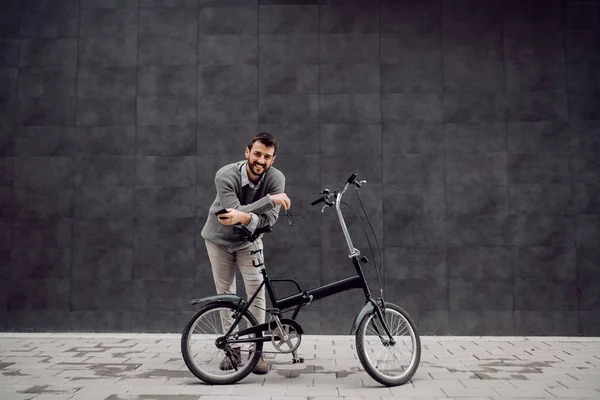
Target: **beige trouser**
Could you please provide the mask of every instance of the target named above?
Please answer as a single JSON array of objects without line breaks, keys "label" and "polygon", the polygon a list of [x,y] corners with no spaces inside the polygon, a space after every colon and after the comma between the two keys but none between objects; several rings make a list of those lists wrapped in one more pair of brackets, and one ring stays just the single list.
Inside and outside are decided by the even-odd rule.
[{"label": "beige trouser", "polygon": [[[206,247],[212,268],[217,294],[231,293],[236,294],[236,268],[240,269],[243,279],[248,301],[263,280],[263,276],[260,272],[260,268],[254,267],[251,260],[255,260],[258,265],[259,258],[259,254],[250,254],[255,249],[255,245],[251,244],[239,250],[233,251],[229,249],[218,246],[207,240],[205,240]],[[263,286],[250,307],[249,310],[257,319],[259,323],[265,323],[265,288]],[[260,238],[256,242],[261,250],[264,247]],[[224,328],[227,330],[231,323],[224,323]]]}]

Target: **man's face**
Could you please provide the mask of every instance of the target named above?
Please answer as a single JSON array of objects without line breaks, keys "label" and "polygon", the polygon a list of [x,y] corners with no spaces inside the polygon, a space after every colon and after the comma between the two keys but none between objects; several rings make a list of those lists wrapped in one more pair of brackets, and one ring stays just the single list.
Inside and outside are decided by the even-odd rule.
[{"label": "man's face", "polygon": [[276,157],[274,154],[275,150],[273,146],[268,147],[258,140],[253,143],[251,150],[246,147],[245,153],[250,171],[254,176],[259,177],[263,175],[272,165]]}]

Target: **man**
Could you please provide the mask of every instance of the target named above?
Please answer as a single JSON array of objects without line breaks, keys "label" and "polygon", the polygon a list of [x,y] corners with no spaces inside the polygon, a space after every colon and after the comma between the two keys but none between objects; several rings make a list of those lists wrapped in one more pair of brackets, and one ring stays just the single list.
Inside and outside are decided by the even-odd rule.
[{"label": "man", "polygon": [[[250,253],[253,245],[242,241],[234,231],[232,225],[241,223],[253,233],[257,228],[276,223],[281,206],[288,210],[292,204],[285,192],[285,178],[282,172],[273,167],[279,142],[267,132],[259,132],[253,136],[245,151],[245,160],[226,165],[218,170],[215,176],[216,197],[210,208],[209,215],[201,233],[206,245],[218,294],[236,293],[236,266],[241,271],[247,296],[251,296],[256,290],[263,279],[258,268],[253,267],[252,262],[255,257]],[[260,323],[265,323],[265,291],[263,287],[257,296],[250,310]],[[270,368],[261,357],[253,372],[257,374],[266,374]],[[226,356],[219,367],[224,370],[233,369],[235,361]],[[214,213],[225,208],[228,212],[217,217]],[[262,241],[258,238],[257,243],[262,251]]]}]

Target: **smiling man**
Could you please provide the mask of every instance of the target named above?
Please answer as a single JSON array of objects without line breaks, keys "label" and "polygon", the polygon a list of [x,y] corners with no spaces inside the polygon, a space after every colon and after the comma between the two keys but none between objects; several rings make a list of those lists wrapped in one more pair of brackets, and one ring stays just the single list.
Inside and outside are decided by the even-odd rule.
[{"label": "smiling man", "polygon": [[[258,228],[276,223],[281,206],[288,210],[292,203],[285,193],[285,178],[282,172],[273,167],[279,142],[268,133],[260,132],[253,136],[245,151],[245,160],[229,164],[220,168],[215,175],[216,197],[210,208],[208,217],[200,235],[204,238],[211,265],[217,293],[236,293],[236,269],[239,269],[242,275],[247,296],[252,296],[262,281],[260,270],[251,264],[254,257],[251,253],[252,247],[249,243],[243,242],[233,230],[232,225],[240,223],[253,232]],[[265,321],[265,291],[264,286],[257,296],[250,310],[261,324]],[[232,369],[239,360],[238,352],[235,360],[226,356],[222,361],[220,367],[224,370]],[[268,373],[269,367],[262,357],[252,372],[259,374]],[[228,212],[216,216],[215,213],[225,208]],[[256,240],[261,250],[263,246],[261,239]]]}]

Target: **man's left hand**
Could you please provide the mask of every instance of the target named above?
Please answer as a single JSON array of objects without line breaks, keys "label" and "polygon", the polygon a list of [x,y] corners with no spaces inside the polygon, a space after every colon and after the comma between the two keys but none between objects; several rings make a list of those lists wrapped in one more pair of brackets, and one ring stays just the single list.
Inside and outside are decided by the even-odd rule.
[{"label": "man's left hand", "polygon": [[224,225],[233,225],[237,223],[242,223],[243,225],[247,217],[247,213],[231,208],[227,208],[228,213],[222,214],[217,216],[220,223]]}]

